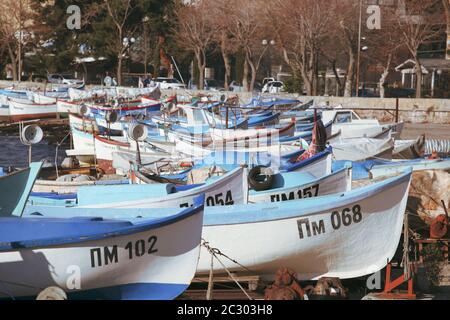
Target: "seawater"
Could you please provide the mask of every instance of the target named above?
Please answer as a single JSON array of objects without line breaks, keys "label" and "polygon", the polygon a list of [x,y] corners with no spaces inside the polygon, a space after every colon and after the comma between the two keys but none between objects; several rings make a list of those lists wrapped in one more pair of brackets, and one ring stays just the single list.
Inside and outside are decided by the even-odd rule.
[{"label": "seawater", "polygon": [[[10,166],[18,168],[28,167],[28,152],[29,148],[21,143],[18,136],[0,136],[0,167],[8,167]],[[55,161],[56,144],[51,144],[45,139],[38,144],[32,146],[32,161],[39,161],[44,160],[53,166]],[[58,163],[60,164],[62,160],[66,157],[64,147],[60,147],[58,150]]]}]

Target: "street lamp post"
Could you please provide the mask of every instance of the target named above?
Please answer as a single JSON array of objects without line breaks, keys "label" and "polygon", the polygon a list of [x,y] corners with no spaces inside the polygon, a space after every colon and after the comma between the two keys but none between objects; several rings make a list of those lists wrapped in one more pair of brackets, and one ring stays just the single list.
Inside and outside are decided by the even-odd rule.
[{"label": "street lamp post", "polygon": [[148,36],[147,31],[148,33],[147,26],[147,22],[150,20],[148,16],[145,16],[142,21],[143,21],[144,27],[144,71],[146,78],[147,76],[147,68],[148,50]]},{"label": "street lamp post", "polygon": [[[126,53],[130,48],[136,41],[137,40],[133,37],[129,38],[128,37],[124,37],[123,40],[123,53],[122,58],[126,58]],[[122,75],[120,75],[120,79],[121,77],[122,79]],[[118,78],[119,82],[121,82],[121,79],[119,80]]]},{"label": "street lamp post", "polygon": [[263,52],[261,56],[261,57],[265,54],[266,50],[269,50],[269,69],[268,76],[271,77],[272,75],[272,60],[270,48],[271,47],[275,46],[276,43],[275,40],[271,40],[269,41],[265,39],[263,40],[262,41],[262,45],[265,47]]},{"label": "street lamp post", "polygon": [[22,9],[23,11],[22,4],[22,0],[19,0],[19,32],[18,51],[18,79],[19,83],[21,82],[22,74]]},{"label": "street lamp post", "polygon": [[357,66],[356,85],[356,97],[360,96],[359,95],[359,89],[360,73],[360,69],[361,49],[361,43],[362,23],[362,8],[363,0],[360,0],[359,3],[359,21],[358,40],[358,47],[357,62]]}]

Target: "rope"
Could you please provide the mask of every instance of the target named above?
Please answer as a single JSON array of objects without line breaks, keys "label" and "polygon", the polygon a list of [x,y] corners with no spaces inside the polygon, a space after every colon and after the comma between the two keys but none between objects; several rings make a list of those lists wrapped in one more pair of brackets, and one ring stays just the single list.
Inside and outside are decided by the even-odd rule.
[{"label": "rope", "polygon": [[67,138],[68,137],[71,135],[71,131],[69,131],[60,142],[58,142],[56,146],[55,157],[55,166],[57,178],[59,178],[59,173],[57,161],[58,159],[58,151],[60,146],[62,146],[62,145]]},{"label": "rope", "polygon": [[228,274],[229,276],[237,285],[246,296],[249,300],[253,300],[253,299],[246,291],[223,263],[217,256],[217,255],[221,255],[237,264],[247,270],[249,270],[249,269],[243,266],[236,261],[223,254],[216,248],[211,248],[208,243],[203,238],[202,240],[202,246],[203,246],[209,251],[212,256],[211,260],[210,281],[211,281],[208,286],[208,294],[212,294],[210,292],[210,287],[212,291],[212,284],[213,262],[213,258],[214,258],[218,261]]},{"label": "rope", "polygon": [[254,274],[256,273],[253,271],[241,264],[237,261],[231,258],[225,254],[221,252],[218,248],[213,248],[209,246],[209,242],[208,242],[203,239],[202,238],[203,243],[202,244],[207,250],[211,252],[212,251],[217,255],[223,256],[224,257],[242,268],[247,271]]}]

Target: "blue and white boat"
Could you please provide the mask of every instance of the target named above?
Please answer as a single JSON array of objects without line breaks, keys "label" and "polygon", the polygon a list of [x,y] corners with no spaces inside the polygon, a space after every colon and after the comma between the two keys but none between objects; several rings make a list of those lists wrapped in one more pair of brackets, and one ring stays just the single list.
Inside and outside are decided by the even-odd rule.
[{"label": "blue and white boat", "polygon": [[[98,217],[58,219],[33,215],[24,219],[22,210],[42,163],[35,163],[29,168],[7,176],[0,177],[0,283],[2,288],[0,298],[34,298],[44,289],[50,287],[58,287],[64,290],[70,298],[93,299],[151,299],[160,300],[177,298],[189,286],[195,274],[199,256],[203,221],[204,195],[195,198],[191,207],[184,210],[176,209],[152,210],[162,217],[136,219],[132,222],[125,220],[107,220]],[[117,209],[108,211],[122,215],[126,212]],[[149,210],[142,215],[151,215]]]},{"label": "blue and white boat", "polygon": [[10,174],[0,176],[0,217],[6,217],[12,214],[21,215],[25,206],[34,183],[40,170],[42,163],[32,163],[28,168],[17,171]]},{"label": "blue and white boat", "polygon": [[[280,267],[286,267],[295,271],[300,280],[314,280],[323,277],[338,277],[342,279],[361,277],[381,270],[394,256],[401,236],[404,216],[412,174],[410,170],[398,176],[356,190],[321,197],[272,203],[263,203],[206,208],[202,236],[206,245],[202,246],[197,274],[209,274],[211,267],[211,256],[208,248],[218,250],[240,264],[227,259],[221,259],[222,265],[214,260],[213,269],[215,274],[225,274],[227,269],[240,275],[257,274],[264,279],[271,279]],[[26,215],[37,214],[48,217],[77,216],[82,215],[120,218],[120,214],[112,209],[98,209],[92,208],[60,210],[54,207],[33,207],[27,209]],[[127,219],[138,219],[142,217],[160,217],[161,212],[154,210],[146,216],[143,209],[131,208],[120,213]]]},{"label": "blue and white boat", "polygon": [[373,165],[370,169],[370,175],[374,178],[396,174],[403,171],[408,167],[412,167],[413,171],[432,170],[450,170],[450,158],[445,159],[436,159],[430,160],[426,159],[406,160],[401,160],[389,162],[385,162],[384,164],[377,164]]},{"label": "blue and white boat", "polygon": [[269,190],[261,191],[249,190],[249,203],[274,202],[297,200],[316,197],[350,191],[352,188],[351,167],[346,167],[331,174],[322,177],[318,179],[308,172],[297,172],[281,173],[274,175],[274,182],[272,186]]},{"label": "blue and white boat", "polygon": [[63,207],[66,206],[73,206],[87,208],[181,208],[193,206],[195,198],[203,194],[205,195],[205,206],[218,206],[248,203],[248,184],[247,180],[246,169],[242,168],[237,168],[219,178],[208,180],[205,184],[197,185],[193,185],[183,189],[172,184],[144,184],[79,187],[76,196],[62,197],[55,195],[32,197],[29,202],[31,205],[44,204]]},{"label": "blue and white boat", "polygon": [[[156,300],[174,299],[186,290],[195,275],[199,255],[203,218],[203,197],[199,197],[190,208],[183,210],[164,210],[162,218],[153,218],[137,219],[132,222],[125,220],[107,220],[97,217],[83,218],[55,219],[35,216],[26,218],[9,217],[0,218],[0,268],[1,298],[34,298],[44,288],[56,286],[64,290],[71,299]],[[122,210],[109,210],[114,213]],[[65,208],[59,208],[63,213]]]}]

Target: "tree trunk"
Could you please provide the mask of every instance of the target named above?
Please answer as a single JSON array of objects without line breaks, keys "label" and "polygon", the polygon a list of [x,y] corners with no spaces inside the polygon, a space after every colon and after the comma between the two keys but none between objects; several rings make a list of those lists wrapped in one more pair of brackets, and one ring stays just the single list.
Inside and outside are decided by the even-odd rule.
[{"label": "tree trunk", "polygon": [[225,85],[224,83],[224,88],[227,92],[229,89],[229,84],[231,77],[231,66],[228,55],[226,53],[225,55],[224,61],[225,71],[224,79]]},{"label": "tree trunk", "polygon": [[450,60],[450,0],[442,0],[443,2],[446,19],[446,23],[447,27],[446,29],[447,37],[446,56],[446,59]]},{"label": "tree trunk", "polygon": [[380,98],[385,98],[385,90],[384,85],[389,74],[391,62],[392,60],[392,54],[389,54],[387,63],[380,78],[379,83]]},{"label": "tree trunk", "polygon": [[122,64],[123,58],[121,53],[118,58],[117,69],[117,85],[120,86],[121,86],[122,82]]},{"label": "tree trunk", "polygon": [[423,79],[422,67],[418,58],[415,58],[416,66],[416,98],[422,98],[422,77]]},{"label": "tree trunk", "polygon": [[247,63],[250,67],[251,71],[251,79],[249,91],[252,92],[253,92],[256,80],[257,74],[257,69],[255,65],[251,59],[247,55]]},{"label": "tree trunk", "polygon": [[229,89],[229,83],[231,76],[231,66],[229,57],[225,48],[226,48],[227,43],[226,42],[226,35],[223,31],[221,41],[221,50],[222,56],[224,63],[225,72],[224,79],[224,88],[227,92]]},{"label": "tree trunk", "polygon": [[199,73],[199,77],[198,90],[204,90],[205,75],[206,61],[205,53],[200,50],[199,49],[196,53],[197,65]]},{"label": "tree trunk", "polygon": [[243,87],[246,92],[250,91],[249,88],[248,78],[249,72],[249,67],[247,61],[247,59],[244,59],[243,77],[242,82]]},{"label": "tree trunk", "polygon": [[311,82],[308,76],[309,75],[302,71],[302,76],[304,84],[306,88],[307,95],[312,96],[313,96],[313,87]]},{"label": "tree trunk", "polygon": [[353,50],[354,49],[349,49],[349,60],[348,64],[347,73],[345,84],[344,95],[346,97],[350,97],[352,96],[353,82],[354,78],[355,60],[355,56]]},{"label": "tree trunk", "polygon": [[336,67],[336,60],[333,60],[332,63],[332,68],[335,78],[336,83],[337,85],[337,89],[336,96],[340,96],[341,94],[342,89],[342,85],[341,81],[339,77],[339,74]]},{"label": "tree trunk", "polygon": [[8,51],[11,62],[12,69],[13,75],[13,81],[18,81],[18,75],[17,66],[16,57],[14,53],[13,49],[12,49],[10,44],[8,44]]}]

